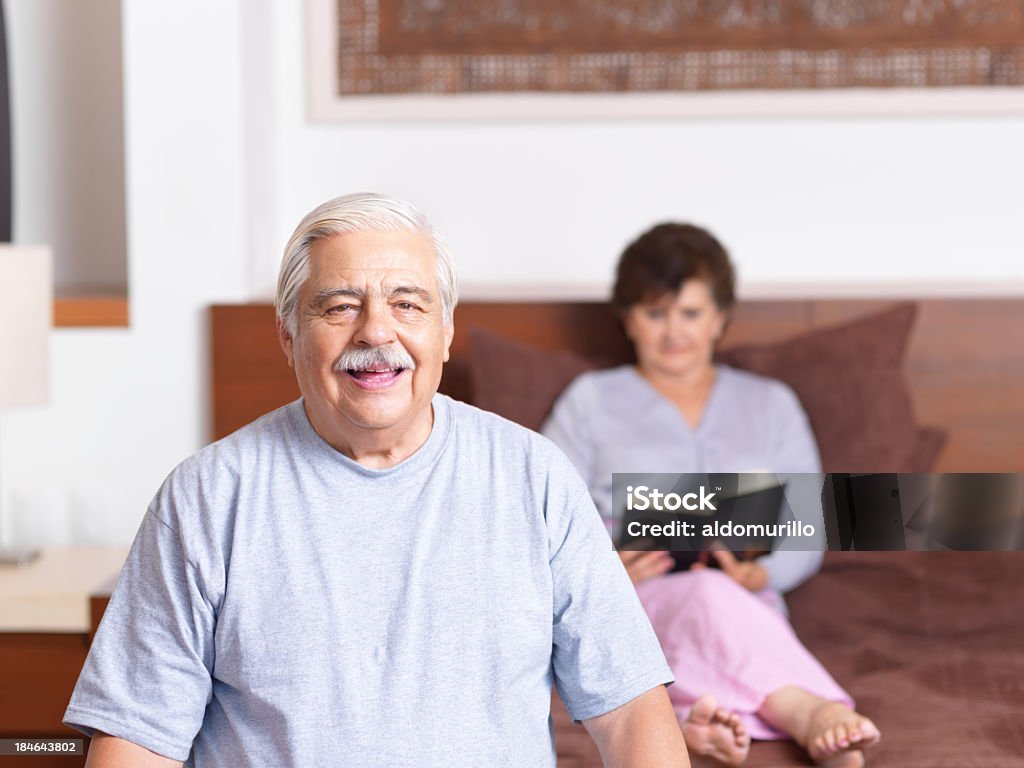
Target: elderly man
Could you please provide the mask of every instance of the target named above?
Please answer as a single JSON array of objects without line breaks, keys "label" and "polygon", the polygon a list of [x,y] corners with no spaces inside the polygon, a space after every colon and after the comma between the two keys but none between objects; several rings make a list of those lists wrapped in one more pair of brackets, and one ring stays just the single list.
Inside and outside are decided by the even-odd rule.
[{"label": "elderly man", "polygon": [[172,472],[149,507],[66,714],[66,722],[94,736],[87,766],[356,766],[551,766],[554,762],[549,723],[550,684],[554,680],[573,717],[584,722],[609,766],[687,766],[686,748],[663,686],[672,680],[650,626],[581,481],[562,454],[541,436],[436,393],[453,335],[454,273],[445,242],[415,208],[392,198],[362,193],[328,201],[303,219],[286,248],[278,288],[279,338],[303,397],[195,454]]}]

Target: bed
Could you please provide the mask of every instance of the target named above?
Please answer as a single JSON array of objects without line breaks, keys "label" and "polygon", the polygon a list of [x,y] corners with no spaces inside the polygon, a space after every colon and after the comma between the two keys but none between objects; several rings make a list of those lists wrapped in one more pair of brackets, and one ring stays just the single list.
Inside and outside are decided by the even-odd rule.
[{"label": "bed", "polygon": [[[919,301],[798,300],[747,302],[739,305],[722,344],[724,361],[790,379],[811,415],[827,471],[1024,471],[1024,346],[1013,341],[1014,329],[1024,328],[1024,301],[930,299]],[[828,553],[823,572],[788,596],[794,626],[802,639],[881,727],[885,738],[871,756],[871,764],[904,768],[1024,768],[1024,556],[1020,553]],[[560,388],[583,369],[629,361],[629,346],[607,308],[594,302],[468,302],[456,311],[456,337],[440,389],[535,428]],[[292,375],[277,344],[272,307],[267,303],[212,307],[212,437],[220,437],[299,395]],[[552,708],[560,768],[601,765],[595,749],[582,727],[571,722],[556,695]],[[756,742],[747,765],[782,767],[810,764],[790,742]]]}]

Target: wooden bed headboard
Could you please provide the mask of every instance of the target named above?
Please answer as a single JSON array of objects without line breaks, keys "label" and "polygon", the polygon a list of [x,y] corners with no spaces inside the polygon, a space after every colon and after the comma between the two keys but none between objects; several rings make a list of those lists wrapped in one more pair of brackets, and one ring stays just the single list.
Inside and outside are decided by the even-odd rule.
[{"label": "wooden bed headboard", "polygon": [[[935,471],[1024,471],[1024,343],[1019,342],[1024,326],[1024,301],[1008,299],[926,299],[918,302],[919,312],[908,352],[906,368],[918,423],[948,430],[949,439]],[[213,439],[220,438],[261,415],[298,397],[295,379],[278,344],[272,304],[217,305],[211,308],[212,394]],[[546,350],[568,349],[605,365],[630,359],[630,347],[604,303],[574,302],[463,302],[455,312],[456,331],[451,360],[446,366],[440,390],[460,399],[473,400],[466,365],[469,327],[478,326]],[[891,301],[834,299],[751,301],[738,305],[721,346],[775,341],[891,306]]]}]

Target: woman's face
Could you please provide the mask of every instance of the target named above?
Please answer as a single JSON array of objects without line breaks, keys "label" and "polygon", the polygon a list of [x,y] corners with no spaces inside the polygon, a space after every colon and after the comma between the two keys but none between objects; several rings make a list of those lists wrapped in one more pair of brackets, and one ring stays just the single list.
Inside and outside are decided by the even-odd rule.
[{"label": "woman's face", "polygon": [[708,281],[695,277],[685,282],[677,294],[667,294],[656,301],[633,305],[624,316],[625,329],[635,348],[640,369],[647,374],[659,377],[687,376],[699,373],[710,365],[715,344],[721,335],[727,315],[716,306]]}]

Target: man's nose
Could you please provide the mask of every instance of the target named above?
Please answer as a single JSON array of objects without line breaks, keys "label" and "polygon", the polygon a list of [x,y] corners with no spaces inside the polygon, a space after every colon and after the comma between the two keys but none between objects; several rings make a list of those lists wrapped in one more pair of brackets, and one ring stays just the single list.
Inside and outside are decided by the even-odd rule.
[{"label": "man's nose", "polygon": [[387,305],[380,305],[374,302],[365,306],[354,334],[353,343],[362,346],[380,346],[395,341],[396,337],[393,318]]}]

